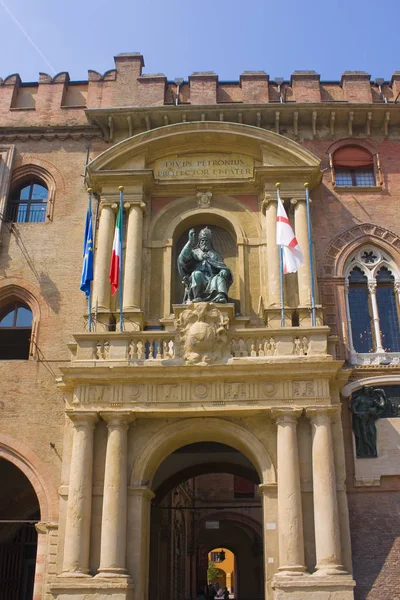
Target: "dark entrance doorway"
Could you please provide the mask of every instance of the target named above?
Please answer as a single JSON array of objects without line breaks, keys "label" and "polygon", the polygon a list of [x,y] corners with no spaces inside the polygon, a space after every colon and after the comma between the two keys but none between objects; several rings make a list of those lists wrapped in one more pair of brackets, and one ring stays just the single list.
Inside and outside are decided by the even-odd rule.
[{"label": "dark entrance doorway", "polygon": [[34,584],[37,544],[37,533],[34,525],[40,518],[40,512],[39,505],[35,491],[27,478],[17,467],[7,460],[0,458],[0,479],[2,483],[0,497],[0,600],[32,600]]},{"label": "dark entrance doorway", "polygon": [[[235,556],[234,576],[229,570],[229,578],[231,597],[240,600],[261,600],[264,596],[264,589],[261,499],[258,495],[258,474],[249,460],[241,453],[229,446],[220,443],[202,442],[184,446],[167,457],[160,466],[155,476],[153,488],[156,494],[152,504],[149,583],[149,599],[154,600],[195,600],[200,589],[211,596],[212,583],[216,589],[223,587],[220,581],[228,582],[222,573],[219,581],[210,581],[210,554],[216,547],[229,549]],[[221,564],[214,567],[223,571]]]}]

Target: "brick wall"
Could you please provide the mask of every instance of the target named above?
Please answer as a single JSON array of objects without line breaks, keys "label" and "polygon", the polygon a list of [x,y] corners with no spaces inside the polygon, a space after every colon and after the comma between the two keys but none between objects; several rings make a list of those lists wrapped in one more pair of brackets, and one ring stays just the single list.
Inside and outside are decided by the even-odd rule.
[{"label": "brick wall", "polygon": [[355,600],[400,600],[400,491],[392,491],[394,492],[354,493],[348,495],[352,546],[354,575],[357,585],[355,591]]},{"label": "brick wall", "polygon": [[[153,106],[170,105],[175,103],[177,87],[175,83],[169,82],[164,74],[143,74],[144,60],[140,53],[119,54],[115,59],[115,67],[103,74],[89,69],[87,82],[71,82],[67,72],[60,73],[54,77],[41,72],[38,83],[23,83],[17,73],[0,80],[0,126],[65,125],[87,124],[84,108],[106,108],[134,106]],[[180,103],[195,105],[207,105],[232,103],[265,104],[272,102],[279,102],[278,87],[274,81],[270,81],[267,73],[247,71],[241,74],[238,81],[228,82],[219,82],[217,74],[210,72],[197,72],[192,74],[180,89]],[[364,72],[344,71],[340,82],[320,82],[320,75],[313,71],[296,71],[281,86],[282,97],[291,102],[308,103],[343,101],[351,103],[381,103],[378,87],[370,81],[370,75]],[[395,72],[390,82],[385,82],[381,91],[389,102],[393,102],[400,91],[400,74]],[[78,85],[79,91],[72,89]]]}]

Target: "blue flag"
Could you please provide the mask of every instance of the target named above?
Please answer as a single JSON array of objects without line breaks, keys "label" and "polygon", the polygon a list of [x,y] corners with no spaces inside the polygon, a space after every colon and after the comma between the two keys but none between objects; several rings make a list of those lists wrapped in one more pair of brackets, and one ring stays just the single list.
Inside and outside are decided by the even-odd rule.
[{"label": "blue flag", "polygon": [[84,249],[84,256],[81,280],[80,290],[86,293],[86,297],[89,297],[91,289],[91,282],[93,279],[93,241],[92,218],[92,214],[90,209],[88,209],[86,220],[85,230]]}]

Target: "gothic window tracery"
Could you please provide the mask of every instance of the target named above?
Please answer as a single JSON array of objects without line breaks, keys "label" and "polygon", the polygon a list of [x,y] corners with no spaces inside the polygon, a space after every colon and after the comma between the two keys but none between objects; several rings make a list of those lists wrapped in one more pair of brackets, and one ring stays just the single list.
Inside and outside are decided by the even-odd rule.
[{"label": "gothic window tracery", "polygon": [[400,283],[400,275],[399,270],[389,255],[372,246],[365,246],[355,252],[347,262],[345,273],[346,304],[349,328],[350,351],[353,358],[353,362],[357,362],[357,354],[372,354],[382,355],[400,352],[399,305]]}]

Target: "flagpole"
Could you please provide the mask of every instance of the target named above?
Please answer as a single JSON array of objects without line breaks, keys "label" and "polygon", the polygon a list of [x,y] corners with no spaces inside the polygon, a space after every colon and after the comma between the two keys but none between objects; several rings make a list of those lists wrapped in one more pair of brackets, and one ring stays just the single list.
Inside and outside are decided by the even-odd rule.
[{"label": "flagpole", "polygon": [[120,204],[121,226],[120,233],[121,239],[120,241],[121,251],[119,275],[119,293],[120,315],[120,332],[124,331],[123,330],[123,198],[124,186],[119,186],[120,198]]},{"label": "flagpole", "polygon": [[[90,280],[89,282],[89,286],[88,307],[88,331],[91,332],[92,328],[92,284]],[[92,212],[92,189],[90,188],[87,190],[89,195],[88,204],[88,209],[90,216]],[[85,240],[85,244],[86,242],[88,240]]]},{"label": "flagpole", "polygon": [[[285,327],[285,321],[284,298],[284,289],[283,256],[283,249],[281,245],[279,247],[279,261],[280,283],[280,291],[281,313],[281,327]],[[280,201],[280,184],[279,181],[276,185],[277,201]]]},{"label": "flagpole", "polygon": [[311,224],[310,209],[309,186],[309,182],[304,184],[306,196],[306,212],[307,218],[308,236],[309,254],[310,266],[311,288],[311,308],[312,326],[317,326],[316,317],[315,292],[315,282],[314,271],[313,256],[312,239]]}]

